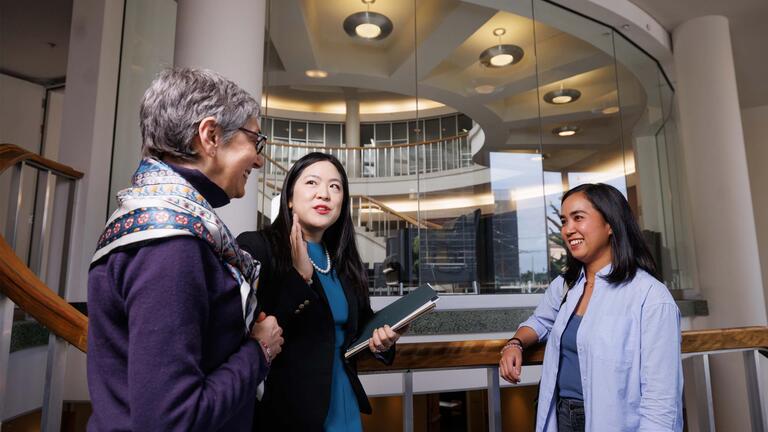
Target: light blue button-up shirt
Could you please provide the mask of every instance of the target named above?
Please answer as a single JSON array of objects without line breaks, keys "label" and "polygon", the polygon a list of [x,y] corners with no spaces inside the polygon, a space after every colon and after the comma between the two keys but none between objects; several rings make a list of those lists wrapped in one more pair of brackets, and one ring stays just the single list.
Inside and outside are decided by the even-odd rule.
[{"label": "light blue button-up shirt", "polygon": [[[612,268],[609,264],[599,272],[588,307],[578,331],[577,344],[583,391],[586,422],[586,431],[682,431],[682,386],[680,315],[679,310],[668,290],[663,284],[641,269],[631,281],[623,284],[611,284],[599,277],[609,274]],[[560,305],[565,291],[564,278],[558,277],[550,285],[532,316],[520,325],[532,328],[546,345],[540,388],[536,431],[557,431],[556,388],[561,336],[584,291],[585,279],[584,272],[569,293],[561,312]]]}]

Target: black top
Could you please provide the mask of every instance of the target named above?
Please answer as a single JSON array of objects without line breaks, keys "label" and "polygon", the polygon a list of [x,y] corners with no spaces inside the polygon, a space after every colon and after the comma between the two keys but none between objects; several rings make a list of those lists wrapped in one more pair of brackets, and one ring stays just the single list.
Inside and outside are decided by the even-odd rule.
[{"label": "black top", "polygon": [[[333,367],[335,330],[333,316],[321,283],[315,273],[310,287],[294,268],[285,274],[276,274],[269,243],[262,232],[246,232],[237,237],[240,247],[262,263],[257,296],[260,308],[268,315],[274,315],[283,329],[284,344],[281,353],[273,361],[262,401],[257,406],[255,431],[321,431],[328,412]],[[349,314],[343,350],[347,349],[359,331],[373,314],[368,297],[358,296],[347,278],[340,275],[341,284],[349,306]],[[344,360],[344,368],[357,398],[361,413],[371,413],[371,407],[357,375],[356,358]],[[389,364],[394,360],[395,350],[391,349],[382,359]]]}]

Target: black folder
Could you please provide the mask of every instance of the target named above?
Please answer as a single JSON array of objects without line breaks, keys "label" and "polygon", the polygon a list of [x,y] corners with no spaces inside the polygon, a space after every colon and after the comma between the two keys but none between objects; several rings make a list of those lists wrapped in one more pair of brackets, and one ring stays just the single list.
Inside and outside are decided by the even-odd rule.
[{"label": "black folder", "polygon": [[348,358],[363,350],[367,347],[370,340],[375,329],[388,325],[396,331],[405,326],[424,314],[434,309],[439,298],[437,292],[427,284],[413,291],[377,312],[361,331],[360,337],[355,340],[345,354],[345,358]]}]

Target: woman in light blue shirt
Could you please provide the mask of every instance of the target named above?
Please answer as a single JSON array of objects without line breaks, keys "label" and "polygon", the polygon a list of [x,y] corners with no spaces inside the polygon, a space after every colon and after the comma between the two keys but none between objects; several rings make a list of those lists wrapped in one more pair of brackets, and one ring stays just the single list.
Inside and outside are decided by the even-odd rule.
[{"label": "woman in light blue shirt", "polygon": [[567,263],[565,272],[551,283],[533,315],[521,325],[501,352],[500,371],[503,378],[514,383],[519,383],[523,349],[541,342],[546,343],[538,403],[536,431],[682,431],[682,384],[680,318],[679,311],[667,288],[659,280],[654,263],[625,198],[616,188],[603,184],[585,184],[572,189],[563,196],[561,208],[562,236],[567,246]]}]

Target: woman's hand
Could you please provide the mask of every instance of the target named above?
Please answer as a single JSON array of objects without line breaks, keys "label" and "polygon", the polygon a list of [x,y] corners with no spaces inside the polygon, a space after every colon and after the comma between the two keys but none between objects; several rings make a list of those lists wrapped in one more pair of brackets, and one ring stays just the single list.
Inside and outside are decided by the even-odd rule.
[{"label": "woman's hand", "polygon": [[308,284],[312,281],[313,268],[308,255],[307,246],[306,242],[304,240],[301,228],[296,214],[294,214],[290,237],[292,261],[293,265],[296,270]]},{"label": "woman's hand", "polygon": [[502,350],[501,359],[499,364],[500,370],[500,376],[510,383],[516,384],[520,382],[521,369],[523,357],[522,356],[522,350],[520,346],[515,344],[511,344]]},{"label": "woman's hand", "polygon": [[389,325],[384,325],[386,326],[375,329],[369,342],[369,348],[371,352],[378,353],[384,352],[389,350],[401,336],[401,334],[391,329]]},{"label": "woman's hand", "polygon": [[281,351],[284,340],[282,336],[282,329],[278,324],[275,316],[268,316],[263,312],[261,312],[253,326],[250,333],[250,337],[260,342],[264,351],[265,356],[270,363]]}]

